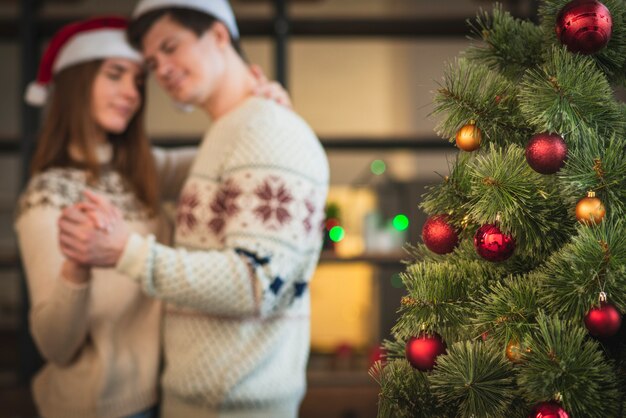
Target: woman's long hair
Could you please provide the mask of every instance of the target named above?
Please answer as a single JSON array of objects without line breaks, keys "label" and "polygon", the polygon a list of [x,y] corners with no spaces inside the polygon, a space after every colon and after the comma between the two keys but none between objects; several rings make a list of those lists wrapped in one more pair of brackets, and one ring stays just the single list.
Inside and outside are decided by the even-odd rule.
[{"label": "woman's long hair", "polygon": [[[93,180],[97,180],[100,175],[100,166],[95,153],[98,128],[91,113],[91,100],[92,86],[103,62],[101,59],[69,67],[55,76],[54,84],[49,107],[30,167],[32,175],[54,167],[66,167],[76,165],[69,154],[70,142],[84,157],[84,165]],[[145,90],[140,86],[141,105],[131,120],[126,130],[120,134],[109,134],[108,139],[113,147],[113,167],[125,180],[142,202],[155,213],[158,209],[159,199],[155,162],[144,129]]]}]

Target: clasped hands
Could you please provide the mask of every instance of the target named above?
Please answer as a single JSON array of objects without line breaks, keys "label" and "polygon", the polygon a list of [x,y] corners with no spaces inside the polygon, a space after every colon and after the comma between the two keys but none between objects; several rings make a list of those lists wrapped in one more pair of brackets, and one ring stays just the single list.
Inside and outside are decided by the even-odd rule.
[{"label": "clasped hands", "polygon": [[84,193],[85,200],[65,208],[58,220],[59,234],[59,243],[62,253],[70,260],[82,266],[103,267],[111,267],[116,265],[124,249],[130,234],[130,230],[122,215],[121,211],[103,196],[87,190]]}]

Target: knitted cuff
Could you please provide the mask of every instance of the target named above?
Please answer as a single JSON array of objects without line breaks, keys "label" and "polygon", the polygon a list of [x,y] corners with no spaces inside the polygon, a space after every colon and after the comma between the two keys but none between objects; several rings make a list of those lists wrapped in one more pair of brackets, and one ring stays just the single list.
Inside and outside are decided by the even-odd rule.
[{"label": "knitted cuff", "polygon": [[146,258],[148,255],[151,247],[155,241],[155,238],[152,234],[147,237],[143,237],[136,233],[132,233],[128,240],[121,256],[115,268],[119,272],[130,277],[131,279],[139,281],[141,278],[140,276],[145,266]]}]

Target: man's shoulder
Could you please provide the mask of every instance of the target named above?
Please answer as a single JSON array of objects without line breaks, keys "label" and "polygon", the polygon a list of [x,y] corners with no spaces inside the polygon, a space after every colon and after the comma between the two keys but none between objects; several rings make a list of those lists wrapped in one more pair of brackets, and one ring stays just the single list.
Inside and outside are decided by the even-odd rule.
[{"label": "man's shoulder", "polygon": [[283,132],[287,129],[292,135],[297,134],[317,138],[309,124],[298,114],[293,110],[268,99],[260,98],[255,98],[248,99],[242,107],[242,117],[239,126],[242,131],[262,134],[265,132]]}]

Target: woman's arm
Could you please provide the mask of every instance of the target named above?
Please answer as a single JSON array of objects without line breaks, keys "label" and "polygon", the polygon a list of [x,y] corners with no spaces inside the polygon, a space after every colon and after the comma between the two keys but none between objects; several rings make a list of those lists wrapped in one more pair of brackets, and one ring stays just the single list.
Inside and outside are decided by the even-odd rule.
[{"label": "woman's arm", "polygon": [[42,206],[30,209],[19,217],[15,225],[22,260],[25,270],[30,299],[30,330],[41,353],[47,360],[62,365],[71,362],[86,340],[88,332],[88,317],[90,278],[89,270],[65,259],[59,250],[57,220],[61,210],[50,206]]}]

